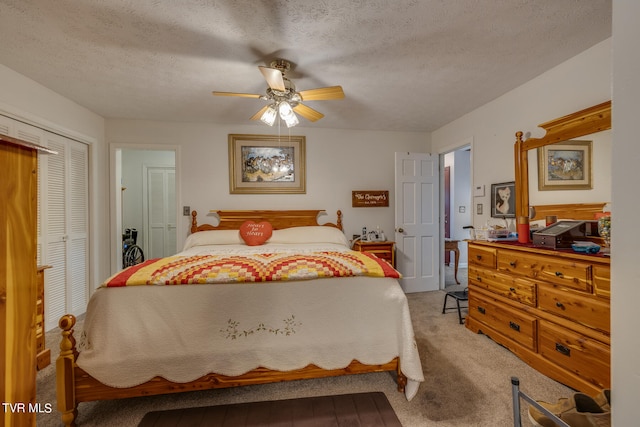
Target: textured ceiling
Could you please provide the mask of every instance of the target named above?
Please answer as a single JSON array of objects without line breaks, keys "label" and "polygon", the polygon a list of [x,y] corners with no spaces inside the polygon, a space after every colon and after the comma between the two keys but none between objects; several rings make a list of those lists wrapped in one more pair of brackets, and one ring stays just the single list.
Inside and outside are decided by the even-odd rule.
[{"label": "textured ceiling", "polygon": [[263,94],[267,86],[257,66],[268,65],[273,58],[284,58],[295,64],[289,76],[300,90],[341,84],[347,98],[339,100],[307,102],[326,116],[314,124],[301,119],[301,126],[353,129],[431,131],[490,101],[560,63],[611,36],[611,0],[163,0],[0,0],[0,63],[32,79],[104,117],[114,118],[248,124],[248,119],[266,103],[262,100],[211,96],[212,90]]}]

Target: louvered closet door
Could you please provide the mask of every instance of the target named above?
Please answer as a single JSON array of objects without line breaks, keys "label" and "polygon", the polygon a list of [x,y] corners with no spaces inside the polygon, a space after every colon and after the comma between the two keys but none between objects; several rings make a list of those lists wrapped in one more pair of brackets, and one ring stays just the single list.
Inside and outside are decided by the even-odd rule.
[{"label": "louvered closet door", "polygon": [[84,144],[52,134],[47,134],[46,145],[59,153],[55,156],[48,156],[46,164],[46,182],[42,184],[44,192],[42,226],[45,231],[43,238],[43,260],[52,267],[47,273],[47,282],[45,288],[45,317],[47,330],[56,326],[59,318],[63,315],[69,313],[77,315],[85,311],[87,302],[88,272],[88,147]]},{"label": "louvered closet door", "polygon": [[52,265],[45,273],[45,330],[53,329],[62,315],[69,313],[77,315],[85,313],[88,296],[88,145],[58,135],[34,126],[0,115],[0,132],[8,135],[51,148],[60,154],[54,155],[39,155],[38,166],[38,265]]}]

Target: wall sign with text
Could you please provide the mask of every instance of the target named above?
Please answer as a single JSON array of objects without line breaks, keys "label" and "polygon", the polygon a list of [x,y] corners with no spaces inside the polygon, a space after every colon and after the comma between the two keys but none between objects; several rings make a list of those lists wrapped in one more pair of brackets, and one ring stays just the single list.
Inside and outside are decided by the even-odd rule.
[{"label": "wall sign with text", "polygon": [[352,191],[352,207],[389,207],[389,191]]}]

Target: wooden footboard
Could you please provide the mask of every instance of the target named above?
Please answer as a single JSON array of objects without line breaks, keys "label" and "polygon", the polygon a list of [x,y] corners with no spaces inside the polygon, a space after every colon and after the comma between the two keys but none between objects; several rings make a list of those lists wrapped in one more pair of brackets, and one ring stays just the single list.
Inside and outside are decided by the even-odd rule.
[{"label": "wooden footboard", "polygon": [[57,401],[62,420],[65,426],[74,426],[78,408],[78,403],[82,402],[175,393],[198,390],[234,387],[246,385],[263,384],[285,381],[387,371],[396,371],[398,391],[404,392],[407,381],[406,376],[401,373],[399,359],[395,358],[388,363],[380,365],[366,365],[354,360],[350,365],[343,369],[325,370],[313,365],[298,370],[283,372],[259,368],[242,375],[232,377],[215,374],[210,374],[189,383],[174,383],[160,377],[156,377],[145,383],[131,388],[115,388],[104,385],[77,366],[75,362],[78,356],[72,331],[77,319],[72,315],[65,315],[59,320],[59,325],[62,330],[62,339],[60,345],[60,354],[56,362],[57,376]]}]

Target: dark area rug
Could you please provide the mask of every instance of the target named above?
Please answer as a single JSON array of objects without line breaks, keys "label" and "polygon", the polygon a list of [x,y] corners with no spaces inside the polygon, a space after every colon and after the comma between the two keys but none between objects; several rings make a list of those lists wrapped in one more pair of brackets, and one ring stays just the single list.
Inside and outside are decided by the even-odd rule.
[{"label": "dark area rug", "polygon": [[362,393],[268,401],[157,411],[146,413],[138,427],[213,426],[266,426],[286,426],[307,427],[314,426],[321,427],[332,426],[401,427],[401,423],[383,392],[372,392]]}]

